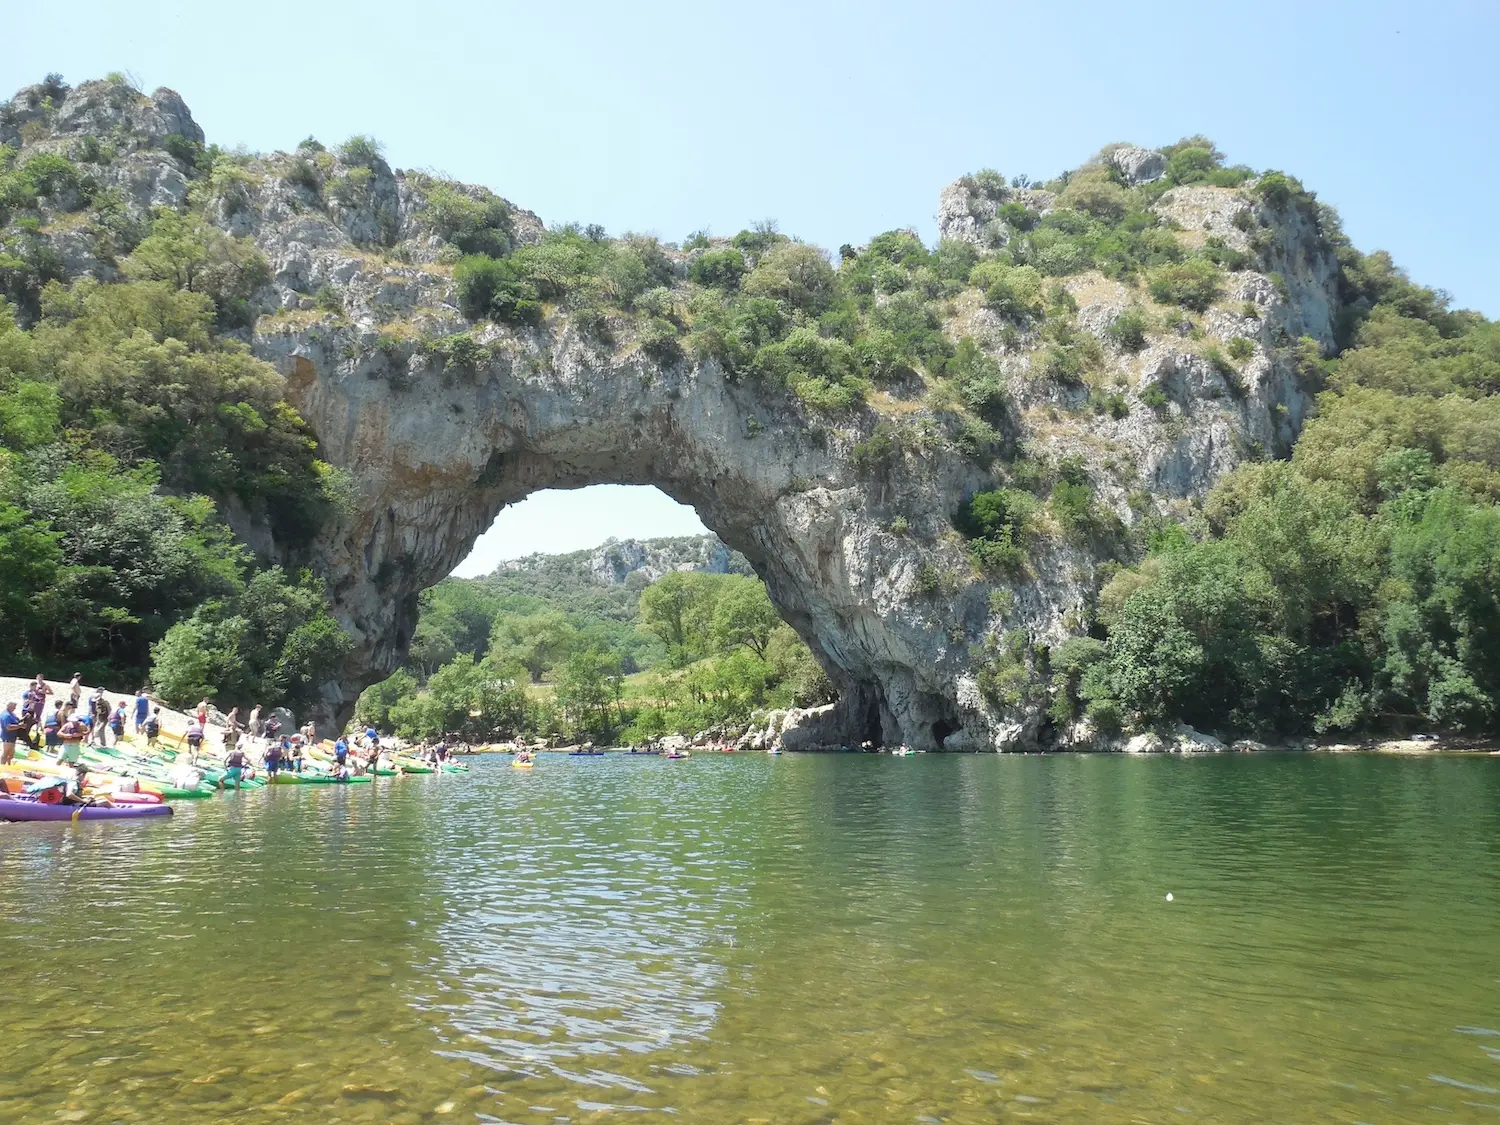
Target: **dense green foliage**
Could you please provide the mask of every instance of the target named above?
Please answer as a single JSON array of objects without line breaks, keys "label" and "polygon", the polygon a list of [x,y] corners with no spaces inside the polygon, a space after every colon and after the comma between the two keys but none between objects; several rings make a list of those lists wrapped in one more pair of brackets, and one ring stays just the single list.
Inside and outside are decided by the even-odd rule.
[{"label": "dense green foliage", "polygon": [[[251,581],[249,558],[218,519],[217,501],[262,514],[284,543],[294,545],[310,536],[328,512],[331,471],[315,459],[315,447],[300,418],[281,397],[281,377],[215,329],[262,264],[243,245],[166,212],[121,266],[129,282],[104,285],[86,277],[69,286],[50,280],[37,298],[38,320],[24,331],[9,308],[0,305],[0,564],[9,579],[2,622],[17,660],[61,674],[69,664],[127,683],[146,678],[152,645],[201,605],[242,598]],[[258,681],[298,699],[297,656],[278,651],[272,663],[197,683],[227,692]],[[268,671],[286,655],[281,674]]]},{"label": "dense green foliage", "polygon": [[[123,690],[151,678],[165,699],[186,704],[209,692],[224,702],[308,702],[317,692],[312,679],[349,644],[327,613],[321,586],[307,577],[260,570],[224,523],[228,508],[260,522],[292,550],[306,543],[341,500],[343,481],[320,460],[307,427],[283,398],[281,377],[226,333],[252,322],[251,297],[269,281],[269,267],[253,246],[208,224],[197,207],[136,218],[101,174],[133,138],[76,136],[58,151],[0,149],[0,587],[0,621],[15,670],[84,675]],[[179,136],[160,142],[190,180],[190,200],[242,181],[240,165]],[[49,238],[48,223],[78,235],[110,282],[71,276]],[[123,80],[111,79],[100,95],[118,108],[141,99]],[[68,87],[53,76],[46,112],[67,95]]]},{"label": "dense green foliage", "polygon": [[831,689],[808,649],[778,617],[758,579],[743,573],[718,574],[672,571],[651,584],[637,573],[620,585],[600,585],[587,568],[587,551],[530,560],[523,567],[472,580],[450,579],[426,594],[408,668],[363,693],[356,713],[364,721],[391,726],[407,738],[456,733],[474,741],[534,735],[602,739],[698,731],[722,723],[743,723],[757,709],[827,701]]},{"label": "dense green foliage", "polygon": [[1179,720],[1224,732],[1275,735],[1307,730],[1353,731],[1426,725],[1458,731],[1492,731],[1500,703],[1500,398],[1500,327],[1473,314],[1449,312],[1442,298],[1407,281],[1381,257],[1364,259],[1346,252],[1345,280],[1373,305],[1355,331],[1351,348],[1321,370],[1328,387],[1289,462],[1248,465],[1219,484],[1188,534],[1178,527],[1159,531],[1146,561],[1115,576],[1102,593],[1099,611],[1101,646],[1068,675],[1081,704],[1102,725],[1150,726]]}]

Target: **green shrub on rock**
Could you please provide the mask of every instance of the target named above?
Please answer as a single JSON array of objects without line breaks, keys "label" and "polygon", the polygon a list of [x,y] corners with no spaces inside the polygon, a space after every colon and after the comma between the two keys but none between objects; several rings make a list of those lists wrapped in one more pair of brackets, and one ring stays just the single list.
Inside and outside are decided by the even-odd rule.
[{"label": "green shrub on rock", "polygon": [[737,289],[748,268],[742,253],[734,248],[706,251],[692,262],[689,277],[696,283],[725,290]]},{"label": "green shrub on rock", "polygon": [[1036,501],[1030,494],[1009,487],[975,493],[961,506],[955,518],[956,527],[970,540],[969,551],[976,564],[987,572],[998,573],[1013,571],[1025,562],[1024,545],[1029,527],[1036,510]]},{"label": "green shrub on rock", "polygon": [[1131,307],[1124,310],[1113,319],[1106,331],[1109,338],[1125,351],[1132,352],[1139,352],[1146,346],[1148,323],[1144,314],[1140,309]]},{"label": "green shrub on rock", "polygon": [[517,326],[539,324],[542,317],[542,309],[536,288],[521,272],[512,260],[491,258],[484,255],[470,255],[462,259],[455,268],[454,275],[461,312],[470,320],[492,319],[499,323]]},{"label": "green shrub on rock", "polygon": [[972,269],[969,282],[983,291],[987,306],[1002,316],[1018,322],[1041,317],[1043,306],[1043,282],[1040,272],[1031,266],[1011,266],[994,259],[978,263]]},{"label": "green shrub on rock", "polygon": [[1153,299],[1162,304],[1173,304],[1199,312],[1205,311],[1220,296],[1222,285],[1222,272],[1211,262],[1202,258],[1194,258],[1182,263],[1163,266],[1151,271],[1148,281],[1148,290]]}]

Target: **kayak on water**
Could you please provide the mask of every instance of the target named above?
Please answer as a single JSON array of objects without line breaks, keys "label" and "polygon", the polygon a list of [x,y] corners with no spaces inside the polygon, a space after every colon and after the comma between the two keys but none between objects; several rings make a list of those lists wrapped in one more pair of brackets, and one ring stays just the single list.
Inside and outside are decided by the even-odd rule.
[{"label": "kayak on water", "polygon": [[0,798],[0,820],[19,822],[42,821],[115,820],[173,815],[171,807],[166,804],[132,804],[119,807],[57,804],[49,804],[17,796]]}]

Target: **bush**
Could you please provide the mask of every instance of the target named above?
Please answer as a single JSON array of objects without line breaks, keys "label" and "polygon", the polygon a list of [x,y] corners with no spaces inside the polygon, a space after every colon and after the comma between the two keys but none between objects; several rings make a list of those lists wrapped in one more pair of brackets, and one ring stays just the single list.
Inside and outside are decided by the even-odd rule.
[{"label": "bush", "polygon": [[948,362],[947,374],[956,380],[965,405],[989,426],[997,428],[1004,426],[1008,422],[1009,410],[1007,390],[998,364],[981,350],[971,337],[965,336],[958,342],[953,359]]},{"label": "bush", "polygon": [[976,493],[962,505],[954,521],[959,530],[970,540],[969,549],[974,562],[988,572],[1001,573],[1015,570],[1025,562],[1024,546],[1030,522],[1035,512],[1036,502],[1029,494],[1015,489],[1002,488]]},{"label": "bush", "polygon": [[1043,307],[1043,284],[1041,275],[1035,268],[1028,266],[1008,266],[994,259],[981,262],[972,268],[969,279],[970,284],[979,287],[984,293],[986,305],[1000,315],[1019,322],[1041,316]]},{"label": "bush", "polygon": [[727,290],[737,289],[748,268],[742,253],[736,249],[707,250],[693,262],[690,268],[690,280],[702,285]]},{"label": "bush", "polygon": [[1190,184],[1207,180],[1211,172],[1220,166],[1223,158],[1213,145],[1204,138],[1193,138],[1172,152],[1167,164],[1166,179],[1174,185]]},{"label": "bush", "polygon": [[778,233],[776,220],[768,219],[755,222],[751,229],[742,230],[733,237],[732,245],[752,258],[757,258],[775,245],[787,241],[787,236]]},{"label": "bush", "polygon": [[367,135],[356,135],[351,137],[335,150],[341,162],[347,165],[369,168],[373,168],[382,161],[382,147],[374,138]]},{"label": "bush", "polygon": [[856,474],[863,478],[873,477],[885,471],[900,458],[901,450],[899,432],[891,422],[882,421],[877,424],[869,437],[855,444],[851,449],[850,462]]},{"label": "bush", "polygon": [[1056,483],[1051,492],[1049,504],[1052,514],[1067,535],[1074,537],[1086,536],[1094,529],[1096,518],[1093,488],[1085,483],[1075,483],[1063,480]]},{"label": "bush", "polygon": [[1114,318],[1106,331],[1110,339],[1123,349],[1133,353],[1141,351],[1146,346],[1148,322],[1143,312],[1136,308],[1127,308]]},{"label": "bush", "polygon": [[775,245],[761,256],[756,266],[743,281],[743,288],[747,294],[777,299],[794,309],[816,316],[831,306],[836,289],[836,275],[823,250],[806,244],[787,241]]},{"label": "bush", "polygon": [[1122,187],[1112,181],[1105,170],[1092,168],[1081,171],[1073,177],[1058,197],[1058,205],[1084,212],[1104,222],[1113,223],[1124,217],[1127,210],[1127,193]]},{"label": "bush", "polygon": [[1163,266],[1150,272],[1148,290],[1153,299],[1162,304],[1173,304],[1199,312],[1205,311],[1218,297],[1221,291],[1222,275],[1217,266],[1204,258],[1194,258],[1182,263]]},{"label": "bush", "polygon": [[79,187],[80,179],[76,166],[64,157],[49,153],[34,156],[27,160],[20,170],[20,176],[32,195],[44,198],[54,198]]},{"label": "bush", "polygon": [[653,316],[647,320],[639,335],[639,345],[642,351],[659,364],[668,365],[675,363],[682,359],[683,353],[676,326],[670,321],[660,316]]},{"label": "bush", "polygon": [[1230,357],[1237,361],[1243,362],[1251,357],[1254,351],[1254,345],[1252,341],[1244,337],[1237,336],[1230,339],[1227,346]]},{"label": "bush", "polygon": [[456,185],[443,182],[425,183],[427,202],[426,216],[438,234],[467,254],[483,254],[501,258],[512,249],[512,219],[510,209],[504,200],[480,188],[478,199]]},{"label": "bush", "polygon": [[461,311],[470,320],[492,319],[497,322],[516,326],[540,324],[543,312],[536,287],[523,276],[511,260],[493,258],[483,255],[469,255],[460,260],[453,272]]},{"label": "bush", "polygon": [[1011,201],[1000,206],[997,211],[997,218],[1016,231],[1024,233],[1033,229],[1041,219],[1038,213],[1015,201]]},{"label": "bush", "polygon": [[1302,195],[1304,190],[1300,182],[1279,171],[1268,171],[1261,176],[1252,188],[1253,192],[1269,206],[1276,209],[1283,209],[1296,197]]},{"label": "bush", "polygon": [[805,402],[817,409],[827,411],[842,411],[863,400],[868,384],[859,373],[853,350],[842,341],[824,339],[810,328],[797,328],[783,341],[762,346],[755,360],[755,368],[761,375],[786,385]]},{"label": "bush", "polygon": [[1250,255],[1230,247],[1218,236],[1208,238],[1202,252],[1204,257],[1230,272],[1244,269],[1251,263]]},{"label": "bush", "polygon": [[288,183],[306,190],[315,197],[320,196],[322,189],[322,179],[319,169],[312,161],[299,155],[288,167],[284,177]]}]

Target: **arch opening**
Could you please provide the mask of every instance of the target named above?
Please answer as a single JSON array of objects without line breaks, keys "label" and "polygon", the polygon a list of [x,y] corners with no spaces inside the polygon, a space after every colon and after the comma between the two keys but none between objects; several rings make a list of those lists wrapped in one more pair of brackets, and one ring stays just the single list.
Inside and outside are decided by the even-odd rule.
[{"label": "arch opening", "polygon": [[[490,741],[501,737],[633,742],[660,736],[702,734],[759,749],[781,724],[777,711],[814,717],[803,733],[820,744],[843,741],[827,715],[838,694],[824,655],[813,650],[749,559],[710,531],[694,509],[653,486],[599,484],[536,491],[503,507],[451,574],[419,593],[408,647],[395,674],[364,692],[358,704],[362,717],[383,722],[414,738],[461,732]],[[462,705],[447,698],[464,679],[514,685]],[[878,710],[871,697],[858,734],[879,732]]]}]

